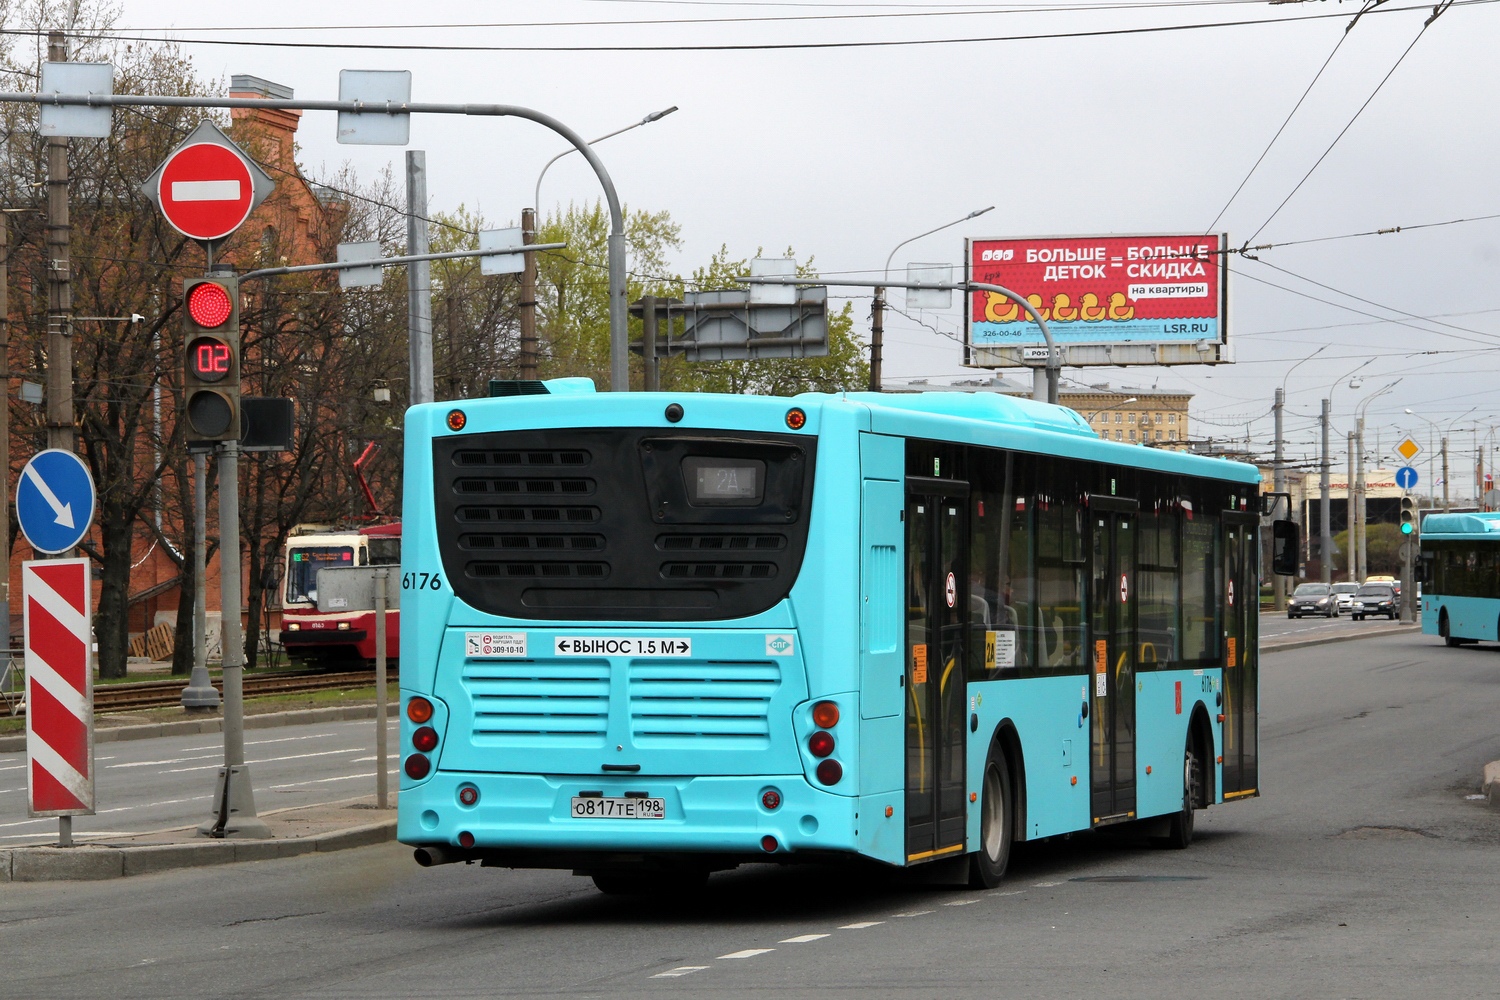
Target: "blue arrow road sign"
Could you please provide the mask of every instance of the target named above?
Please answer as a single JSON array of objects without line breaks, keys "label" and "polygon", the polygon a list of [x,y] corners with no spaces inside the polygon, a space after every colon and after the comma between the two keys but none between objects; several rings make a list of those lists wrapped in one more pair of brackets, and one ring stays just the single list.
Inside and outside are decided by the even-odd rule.
[{"label": "blue arrow road sign", "polygon": [[20,476],[15,500],[18,524],[33,549],[43,554],[57,554],[74,547],[87,533],[95,511],[95,490],[88,468],[75,454],[58,449],[49,449],[38,453],[25,465]]},{"label": "blue arrow road sign", "polygon": [[1409,466],[1403,466],[1397,470],[1395,478],[1398,486],[1405,490],[1410,490],[1418,483],[1418,474],[1416,468]]}]

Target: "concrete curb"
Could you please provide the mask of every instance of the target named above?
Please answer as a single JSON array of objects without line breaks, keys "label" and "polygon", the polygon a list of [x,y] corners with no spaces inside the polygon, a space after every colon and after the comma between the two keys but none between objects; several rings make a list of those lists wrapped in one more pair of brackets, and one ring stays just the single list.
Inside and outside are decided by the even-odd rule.
[{"label": "concrete curb", "polygon": [[1295,640],[1279,643],[1267,644],[1263,642],[1260,646],[1261,655],[1345,641],[1355,641],[1391,635],[1408,634],[1422,630],[1420,624],[1411,624],[1362,633]]},{"label": "concrete curb", "polygon": [[311,836],[270,840],[209,840],[187,843],[120,846],[89,844],[73,848],[35,847],[0,850],[0,882],[74,881],[114,879],[183,868],[240,862],[268,860],[368,846],[395,840],[397,822],[392,819]]},{"label": "concrete curb", "polygon": [[[222,718],[216,716],[198,719],[190,718],[178,721],[109,728],[95,727],[94,740],[95,744],[173,736],[209,734],[222,732]],[[251,730],[293,725],[368,719],[375,718],[375,705],[364,705],[301,710],[244,716],[244,729]],[[25,752],[26,738],[24,734],[0,737],[0,753]],[[398,706],[393,702],[387,706],[388,717],[397,717]]]}]

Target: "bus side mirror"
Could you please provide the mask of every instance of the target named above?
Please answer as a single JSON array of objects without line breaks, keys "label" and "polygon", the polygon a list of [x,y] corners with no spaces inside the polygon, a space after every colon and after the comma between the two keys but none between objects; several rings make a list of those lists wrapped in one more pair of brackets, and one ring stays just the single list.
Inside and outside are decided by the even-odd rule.
[{"label": "bus side mirror", "polygon": [[1299,529],[1295,522],[1290,520],[1275,520],[1272,525],[1272,566],[1274,575],[1296,576],[1298,568],[1300,546]]}]

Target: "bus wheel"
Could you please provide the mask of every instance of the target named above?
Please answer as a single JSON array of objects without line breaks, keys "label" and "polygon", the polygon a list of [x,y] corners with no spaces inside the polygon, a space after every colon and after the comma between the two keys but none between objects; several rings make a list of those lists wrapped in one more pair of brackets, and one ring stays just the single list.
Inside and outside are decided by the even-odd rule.
[{"label": "bus wheel", "polygon": [[1202,786],[1201,759],[1190,736],[1184,758],[1184,787],[1181,811],[1170,819],[1167,834],[1160,842],[1161,846],[1173,849],[1186,849],[1194,838],[1196,805],[1200,799],[1200,790]]},{"label": "bus wheel", "polygon": [[993,888],[1000,882],[1006,871],[1013,838],[1011,811],[1012,802],[1008,769],[1004,752],[997,743],[992,746],[985,767],[982,789],[980,843],[980,850],[970,856],[969,886],[973,888]]},{"label": "bus wheel", "polygon": [[1439,633],[1443,638],[1447,647],[1457,647],[1463,644],[1463,640],[1453,636],[1450,633],[1450,622],[1445,608],[1440,615],[1439,624]]}]

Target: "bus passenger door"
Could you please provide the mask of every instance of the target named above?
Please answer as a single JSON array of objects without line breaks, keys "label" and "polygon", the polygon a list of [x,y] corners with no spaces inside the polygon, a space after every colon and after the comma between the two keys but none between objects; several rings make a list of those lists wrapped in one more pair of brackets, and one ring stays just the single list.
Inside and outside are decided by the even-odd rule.
[{"label": "bus passenger door", "polygon": [[1137,639],[1136,592],[1136,502],[1098,496],[1090,497],[1090,522],[1092,526],[1090,609],[1091,722],[1090,729],[1091,813],[1094,825],[1133,818],[1136,810],[1135,710]]},{"label": "bus passenger door", "polygon": [[909,481],[906,511],[907,582],[906,665],[906,773],[907,861],[914,862],[958,854],[965,848],[966,813],[965,792],[966,701],[964,651],[968,604],[965,559],[967,548],[967,484],[940,480]]},{"label": "bus passenger door", "polygon": [[1223,791],[1225,799],[1254,794],[1258,784],[1258,696],[1258,619],[1259,589],[1257,515],[1227,511],[1222,514],[1223,530],[1225,640],[1223,650]]}]

